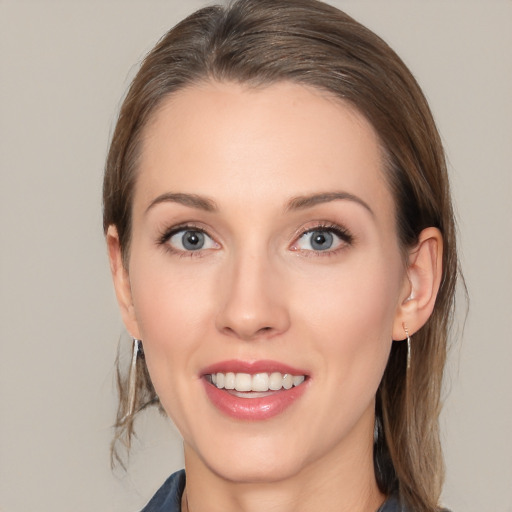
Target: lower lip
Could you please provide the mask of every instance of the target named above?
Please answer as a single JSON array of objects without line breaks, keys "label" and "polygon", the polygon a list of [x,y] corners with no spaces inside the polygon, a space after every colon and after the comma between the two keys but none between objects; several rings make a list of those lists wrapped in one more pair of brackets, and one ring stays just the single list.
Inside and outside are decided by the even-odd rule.
[{"label": "lower lip", "polygon": [[307,386],[305,382],[300,385],[287,390],[282,389],[267,396],[254,398],[246,398],[233,395],[222,389],[220,389],[203,378],[206,394],[215,407],[223,413],[235,419],[254,421],[265,420],[276,416],[282,413],[299,399],[304,393]]}]

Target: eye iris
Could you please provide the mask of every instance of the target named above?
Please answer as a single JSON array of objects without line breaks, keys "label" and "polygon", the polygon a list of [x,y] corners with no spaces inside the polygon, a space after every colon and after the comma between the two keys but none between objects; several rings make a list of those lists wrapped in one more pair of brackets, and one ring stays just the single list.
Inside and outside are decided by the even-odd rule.
[{"label": "eye iris", "polygon": [[204,245],[205,237],[203,233],[196,231],[186,231],[182,237],[182,243],[184,248],[188,250],[192,250],[192,251],[201,249]]},{"label": "eye iris", "polygon": [[318,250],[320,251],[329,249],[333,243],[333,234],[325,231],[316,231],[312,233],[311,240],[311,245],[314,250]]}]

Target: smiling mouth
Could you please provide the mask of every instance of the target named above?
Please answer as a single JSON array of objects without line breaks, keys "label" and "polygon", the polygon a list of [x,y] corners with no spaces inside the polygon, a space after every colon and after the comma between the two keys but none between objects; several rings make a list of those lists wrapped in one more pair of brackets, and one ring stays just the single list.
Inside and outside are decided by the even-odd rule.
[{"label": "smiling mouth", "polygon": [[250,362],[231,360],[217,363],[203,370],[201,379],[204,384],[206,395],[212,404],[222,413],[238,421],[262,421],[278,416],[294,404],[299,401],[309,387],[310,375],[299,369],[272,360],[262,360]]},{"label": "smiling mouth", "polygon": [[244,398],[256,398],[266,396],[270,393],[283,390],[287,390],[300,385],[305,381],[305,375],[294,375],[287,373],[274,372],[270,373],[259,373],[253,374],[228,372],[226,373],[218,372],[205,375],[206,380],[212,384],[218,389],[225,390],[236,396]]}]

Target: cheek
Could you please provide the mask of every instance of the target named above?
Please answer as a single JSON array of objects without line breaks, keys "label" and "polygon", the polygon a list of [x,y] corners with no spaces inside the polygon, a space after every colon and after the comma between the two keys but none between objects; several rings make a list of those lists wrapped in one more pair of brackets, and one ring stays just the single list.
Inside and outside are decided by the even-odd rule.
[{"label": "cheek", "polygon": [[397,258],[389,259],[370,255],[364,258],[356,259],[336,268],[320,269],[302,276],[300,282],[301,289],[293,292],[300,300],[296,301],[296,306],[303,309],[300,314],[310,318],[314,325],[321,330],[332,329],[337,325],[336,333],[345,336],[348,331],[360,334],[354,338],[363,341],[365,333],[373,330],[376,334],[391,336],[391,328],[397,306],[401,284],[402,268]]},{"label": "cheek", "polygon": [[300,292],[296,292],[296,296],[309,296],[309,301],[297,302],[296,318],[304,318],[302,329],[306,330],[329,367],[327,374],[340,381],[340,385],[347,386],[347,382],[355,388],[368,386],[376,389],[383,373],[388,358],[392,340],[392,331],[399,298],[402,271],[401,262],[396,257],[390,261],[381,257],[368,257],[340,268],[335,272],[325,272],[325,275],[318,274],[302,284],[304,289]]},{"label": "cheek", "polygon": [[212,305],[212,280],[200,266],[193,272],[180,270],[179,266],[172,266],[161,255],[156,258],[141,255],[140,261],[144,261],[145,265],[137,265],[136,255],[134,254],[133,267],[130,276],[135,314],[143,342],[147,363],[151,378],[157,392],[164,403],[169,389],[174,389],[182,384],[184,371],[193,375],[192,360],[193,356],[201,345],[201,341],[207,339],[207,321]]},{"label": "cheek", "polygon": [[185,273],[154,260],[151,264],[142,266],[136,269],[131,276],[133,301],[138,324],[143,342],[146,362],[152,382],[163,407],[180,432],[186,437],[190,437],[190,426],[186,419],[190,415],[189,411],[191,399],[198,390],[197,370],[194,357],[199,351],[203,341],[208,339],[208,332],[205,319],[209,316],[211,278],[207,279],[201,272]]},{"label": "cheek", "polygon": [[[201,328],[204,310],[212,306],[207,298],[211,296],[212,280],[209,270],[201,265],[194,265],[189,262],[185,262],[181,265],[173,265],[169,263],[169,258],[160,254],[146,256],[142,254],[137,260],[134,254],[133,271],[130,269],[130,279],[135,312],[140,330],[144,340],[156,347],[162,344],[166,346],[174,340],[185,340],[194,331]],[[144,263],[139,266],[138,261]]]}]

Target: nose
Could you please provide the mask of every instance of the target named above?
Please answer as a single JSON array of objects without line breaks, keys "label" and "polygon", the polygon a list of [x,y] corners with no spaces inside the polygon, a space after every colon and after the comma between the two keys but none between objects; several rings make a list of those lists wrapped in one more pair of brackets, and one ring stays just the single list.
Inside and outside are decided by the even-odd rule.
[{"label": "nose", "polygon": [[220,286],[219,307],[216,321],[218,330],[225,334],[242,340],[249,341],[260,339],[267,339],[283,333],[290,327],[290,317],[287,305],[286,288],[283,275],[276,266],[271,263],[268,257],[262,256],[258,257],[253,254],[246,254],[231,262],[223,274]]}]

